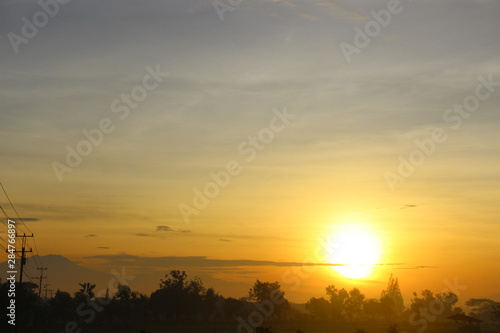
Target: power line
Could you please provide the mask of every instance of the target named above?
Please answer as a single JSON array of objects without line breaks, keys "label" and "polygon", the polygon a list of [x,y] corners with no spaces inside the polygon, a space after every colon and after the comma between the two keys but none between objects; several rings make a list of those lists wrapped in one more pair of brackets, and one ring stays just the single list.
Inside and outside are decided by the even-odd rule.
[{"label": "power line", "polygon": [[25,269],[28,268],[35,270],[40,266],[36,265],[36,261],[34,264],[31,260],[28,260],[32,258],[26,258],[25,265]]},{"label": "power line", "polygon": [[33,236],[33,241],[35,249],[36,257],[32,257],[37,259],[35,259],[35,263],[38,260],[37,266],[40,267],[42,266],[42,262],[37,246],[36,242],[36,238],[34,237]]},{"label": "power line", "polygon": [[0,244],[2,244],[2,242],[5,242],[5,245],[8,245],[8,241],[6,239],[2,238],[0,240]]},{"label": "power line", "polygon": [[7,220],[8,219],[9,219],[8,215],[3,208],[1,204],[0,203],[0,208],[5,216]]},{"label": "power line", "polygon": [[[42,281],[48,277],[43,275],[43,271],[48,269],[45,267],[41,267],[42,263],[34,235],[33,233],[18,213],[2,183],[0,181],[0,186],[15,214],[21,223],[15,223],[15,238],[22,238],[21,244],[22,244],[20,252],[19,250],[13,252],[21,257],[19,261],[20,267],[19,282],[21,286],[25,276],[29,282],[34,283],[31,279],[30,268],[34,265],[37,269],[41,271],[39,278],[39,287],[38,294],[41,298],[42,288]],[[32,238],[35,249],[37,255],[33,258],[33,262],[27,260],[26,254],[33,252],[31,246],[27,251],[28,243],[27,238]],[[3,224],[9,229],[10,220],[9,216],[2,205],[0,203],[0,209],[4,215],[7,221],[7,223],[1,219]],[[25,228],[32,234],[27,236],[27,232],[23,232]],[[0,242],[0,246],[6,251],[7,251],[6,247]],[[4,240],[7,246],[8,245],[6,240]]]},{"label": "power line", "polygon": [[31,273],[31,268],[27,266],[25,266],[23,272],[25,275],[29,276],[30,281],[31,280],[32,272]]},{"label": "power line", "polygon": [[40,267],[36,269],[40,271],[40,276],[38,277],[31,277],[34,279],[39,279],[39,294],[38,292],[40,299],[41,297],[42,289],[42,285],[43,279],[45,279],[48,277],[44,276],[43,277],[43,272],[47,270],[47,267]]},{"label": "power line", "polygon": [[23,272],[23,275],[21,276],[25,276],[29,281],[29,282],[33,283],[33,282],[30,276],[27,272]]},{"label": "power line", "polygon": [[[35,251],[37,258],[34,259],[37,266],[37,267],[41,267],[42,266],[42,262],[37,246],[35,238],[33,237],[33,233],[20,216],[9,197],[2,183],[0,181],[0,187],[2,188],[3,192],[4,193],[16,215],[21,222],[24,226],[32,235]],[[4,214],[8,220],[8,216],[1,205],[0,204],[1,209],[4,213]],[[16,225],[16,229],[18,229],[20,225]],[[38,259],[38,263],[36,262]]]},{"label": "power line", "polygon": [[[6,212],[2,205],[0,203],[0,209],[3,213],[7,221],[11,220],[9,216]],[[8,222],[2,221],[4,220],[0,219],[4,225],[8,228]],[[19,224],[16,224],[16,229],[21,229],[19,228],[23,225]]]},{"label": "power line", "polygon": [[7,193],[2,183],[0,181],[0,186],[2,189],[10,204],[15,213],[18,218],[23,224],[30,233],[33,233],[29,228],[24,222],[18,213],[11,201],[10,198]]}]

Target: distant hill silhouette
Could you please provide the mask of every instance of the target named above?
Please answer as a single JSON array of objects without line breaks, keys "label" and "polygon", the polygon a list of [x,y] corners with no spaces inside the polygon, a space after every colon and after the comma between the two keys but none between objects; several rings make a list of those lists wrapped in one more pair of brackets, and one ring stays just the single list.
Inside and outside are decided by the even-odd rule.
[{"label": "distant hill silhouette", "polygon": [[[49,289],[56,291],[58,289],[72,293],[79,289],[79,283],[89,282],[96,285],[96,291],[106,288],[109,282],[113,277],[111,270],[114,269],[120,273],[123,267],[114,267],[110,266],[105,268],[108,273],[84,267],[73,261],[61,255],[56,255],[36,256],[28,257],[28,270],[30,278],[39,274],[34,263],[41,261],[44,267],[49,269],[45,272],[49,278],[42,283],[50,283]],[[159,271],[154,273],[148,272],[137,274],[134,280],[130,281],[131,288],[147,295],[158,288],[160,280],[174,267],[165,267],[165,272]],[[227,290],[239,290],[235,296],[241,297],[245,295],[249,287],[247,283],[221,280],[202,273],[192,272],[192,275],[197,275],[201,277],[206,287],[214,287],[216,291],[221,292],[231,297],[231,293]],[[5,282],[7,267],[7,261],[0,263],[0,278]],[[126,274],[132,274],[132,270],[126,269]],[[38,281],[31,279],[34,283],[38,284]],[[24,281],[27,281],[25,276]]]},{"label": "distant hill silhouette", "polygon": [[[40,272],[36,270],[35,262],[42,262],[43,266],[49,269],[45,272],[49,278],[44,283],[50,283],[49,289],[57,290],[58,289],[70,292],[75,292],[79,287],[78,283],[83,282],[91,282],[96,284],[100,288],[105,288],[112,276],[112,275],[93,270],[80,266],[66,257],[59,255],[48,255],[44,256],[33,256],[28,258],[29,264],[27,270],[31,276],[38,276]],[[4,281],[6,280],[7,262],[2,262],[0,265],[0,277]],[[34,279],[30,279],[35,283],[38,283]],[[26,275],[23,281],[27,281]]]}]

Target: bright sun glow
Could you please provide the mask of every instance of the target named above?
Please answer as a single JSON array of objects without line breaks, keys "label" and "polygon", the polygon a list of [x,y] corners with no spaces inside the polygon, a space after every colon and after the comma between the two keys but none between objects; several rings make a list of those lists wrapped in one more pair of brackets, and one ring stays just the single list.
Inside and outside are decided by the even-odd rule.
[{"label": "bright sun glow", "polygon": [[379,240],[375,233],[366,226],[359,224],[351,224],[347,225],[337,226],[331,236],[330,241],[329,262],[346,265],[333,267],[336,271],[349,278],[356,279],[364,278],[370,275],[373,269],[375,264],[379,263],[381,251]]}]

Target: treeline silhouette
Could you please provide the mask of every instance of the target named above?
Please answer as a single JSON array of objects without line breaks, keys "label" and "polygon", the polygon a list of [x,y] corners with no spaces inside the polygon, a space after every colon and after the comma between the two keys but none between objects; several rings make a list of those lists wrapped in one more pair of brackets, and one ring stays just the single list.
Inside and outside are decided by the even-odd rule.
[{"label": "treeline silhouette", "polygon": [[[113,329],[146,327],[152,323],[171,325],[227,323],[234,329],[254,329],[258,332],[269,332],[268,323],[295,321],[299,323],[351,323],[372,321],[390,324],[389,331],[397,332],[397,323],[413,314],[415,321],[425,315],[422,311],[439,304],[441,317],[463,312],[461,308],[455,307],[458,297],[451,292],[435,294],[428,290],[413,294],[409,308],[405,307],[397,278],[390,277],[387,287],[381,293],[380,298],[367,298],[357,287],[351,290],[339,289],[333,285],[326,286],[326,296],[319,298],[312,297],[305,305],[306,313],[292,306],[286,298],[278,282],[262,282],[257,280],[246,297],[238,299],[224,297],[211,288],[206,288],[199,277],[189,279],[185,271],[173,270],[160,280],[159,288],[148,296],[131,290],[130,286],[119,284],[104,295],[95,295],[95,285],[88,282],[78,284],[81,288],[73,294],[58,290],[52,298],[45,299],[38,296],[38,286],[30,281],[16,286],[16,327],[53,328],[68,332],[97,328],[106,328]],[[471,299],[465,303],[472,309],[471,315],[484,319],[493,318],[500,318],[500,303],[487,299]],[[7,297],[10,283],[0,283],[0,301],[3,309],[7,309],[11,298]],[[2,327],[12,327],[6,320],[2,320]]]}]

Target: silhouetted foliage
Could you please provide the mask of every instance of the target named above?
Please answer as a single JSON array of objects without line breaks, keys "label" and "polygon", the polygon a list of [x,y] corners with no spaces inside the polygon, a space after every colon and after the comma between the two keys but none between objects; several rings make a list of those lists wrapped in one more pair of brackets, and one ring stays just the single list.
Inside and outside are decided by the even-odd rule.
[{"label": "silhouetted foliage", "polygon": [[[372,298],[366,299],[364,294],[357,288],[348,290],[330,285],[326,288],[326,297],[317,298],[313,297],[304,305],[309,314],[303,313],[287,301],[278,282],[263,282],[258,279],[249,291],[249,297],[239,299],[222,297],[212,288],[205,288],[200,278],[189,278],[184,271],[173,270],[160,280],[159,288],[148,297],[133,290],[128,286],[119,284],[111,296],[107,291],[106,296],[100,297],[94,291],[96,285],[88,282],[79,284],[79,290],[73,294],[58,290],[53,298],[46,300],[40,299],[37,294],[39,286],[30,282],[23,283],[16,296],[17,305],[22,305],[17,318],[20,327],[36,328],[42,331],[64,331],[68,322],[77,325],[69,330],[88,332],[105,329],[111,331],[134,330],[144,332],[151,323],[161,323],[162,325],[196,323],[207,325],[223,323],[235,327],[244,319],[262,317],[262,325],[254,330],[258,333],[272,333],[270,324],[281,322],[311,323],[321,321],[328,325],[335,325],[340,322],[371,324],[375,321],[392,320],[391,325],[387,329],[387,333],[398,333],[398,327],[394,322],[402,306],[401,293],[397,279],[391,276],[387,287],[381,294],[380,299]],[[424,290],[418,294],[414,293],[408,314],[413,322],[429,318],[429,325],[436,320],[463,311],[453,306],[459,298],[451,292],[435,294],[429,290]],[[470,315],[486,321],[500,318],[500,303],[489,299],[470,299],[465,303],[472,311]],[[0,283],[0,306],[7,306],[9,301],[7,297],[8,283]],[[367,333],[363,328],[357,328],[357,333]],[[2,332],[7,325],[5,321],[0,326]],[[298,328],[296,333],[305,333]]]},{"label": "silhouetted foliage", "polygon": [[101,301],[106,304],[105,307],[104,317],[106,317],[106,322],[109,326],[118,327],[125,327],[131,324],[139,324],[147,321],[150,318],[148,305],[149,301],[148,297],[135,291],[132,291],[130,287],[126,285],[119,284],[114,295],[111,299]]},{"label": "silhouetted foliage", "polygon": [[384,310],[383,312],[381,301],[377,299],[373,298],[371,298],[365,300],[363,306],[364,313],[371,319],[376,319],[384,315]]},{"label": "silhouetted foliage", "polygon": [[[150,299],[150,306],[154,313],[161,317],[173,322],[179,322],[185,320],[196,320],[202,309],[206,294],[206,290],[203,286],[202,281],[197,277],[191,280],[187,280],[187,275],[184,271],[174,270],[165,276],[166,280],[161,280],[159,289],[152,293]],[[210,295],[211,301],[213,301],[213,297]]]},{"label": "silhouetted foliage", "polygon": [[331,314],[331,318],[335,321],[341,321],[343,320],[345,304],[346,301],[349,296],[348,292],[343,288],[339,290],[333,285],[329,285],[326,289],[326,295],[330,297]]},{"label": "silhouetted foliage", "polygon": [[84,302],[88,300],[94,299],[95,295],[93,290],[94,290],[96,286],[97,285],[86,282],[88,283],[79,283],[80,287],[81,287],[79,291],[77,291],[74,295],[74,299],[76,303],[79,303]]},{"label": "silhouetted foliage", "polygon": [[75,313],[75,305],[74,301],[71,296],[70,293],[58,290],[57,290],[54,297],[47,302],[53,311],[53,320],[57,323],[62,323],[69,318],[74,317]]},{"label": "silhouetted foliage", "polygon": [[355,288],[348,292],[343,288],[339,290],[333,285],[329,285],[326,289],[326,293],[330,300],[330,317],[332,320],[337,322],[346,320],[351,321],[358,317],[362,314],[363,310],[365,295],[361,293],[359,289]]},{"label": "silhouetted foliage", "polygon": [[247,302],[240,300],[239,300],[232,298],[228,298],[223,300],[222,305],[222,311],[226,320],[233,320],[233,321],[237,319],[237,317],[243,315],[244,309]]},{"label": "silhouetted foliage", "polygon": [[[419,298],[416,292],[413,293],[414,297],[411,301],[410,309],[414,312],[419,313],[421,316],[423,312],[428,312],[432,310],[435,312],[435,315],[444,316],[448,316],[453,314],[453,305],[458,301],[458,297],[454,293],[450,292],[446,293],[444,292],[434,295],[431,291],[426,289],[422,291]],[[433,310],[436,308],[438,310]]]},{"label": "silhouetted foliage", "polygon": [[279,282],[262,282],[257,280],[254,285],[249,291],[249,296],[250,300],[256,301],[258,303],[266,302],[270,308],[272,306],[273,311],[269,318],[273,318],[284,319],[288,315],[290,308],[289,302],[285,299],[284,294],[285,294],[281,289]]},{"label": "silhouetted foliage", "polygon": [[387,288],[381,292],[381,300],[382,308],[387,320],[396,321],[400,319],[402,315],[405,308],[403,299],[401,291],[399,285],[398,279],[393,277],[392,273],[388,282]]},{"label": "silhouetted foliage", "polygon": [[354,318],[358,317],[361,313],[365,296],[364,294],[361,294],[360,290],[356,288],[355,288],[350,291],[349,291],[347,299],[345,301],[344,308],[345,314],[349,321],[353,321]]},{"label": "silhouetted foliage", "polygon": [[[28,327],[38,322],[46,322],[47,320],[48,309],[40,303],[40,299],[38,296],[38,286],[31,282],[23,282],[22,285],[15,283],[15,297],[9,297],[8,295],[10,287],[10,282],[8,281],[0,284],[0,304],[4,310],[10,305],[10,300],[15,298],[16,313],[16,317],[15,321],[16,327]],[[4,319],[1,321],[0,326],[9,327],[6,318],[9,318],[4,315]]]},{"label": "silhouetted foliage", "polygon": [[316,298],[312,297],[306,304],[305,306],[307,311],[308,311],[316,317],[316,318],[325,320],[330,318],[331,311],[331,307],[329,302],[324,298]]},{"label": "silhouetted foliage", "polygon": [[257,333],[272,333],[272,328],[268,326],[259,326],[261,327],[257,327],[256,330]]},{"label": "silhouetted foliage", "polygon": [[364,329],[356,328],[354,332],[357,333],[366,333],[368,332]]},{"label": "silhouetted foliage", "polygon": [[130,287],[126,285],[119,284],[116,292],[114,298],[121,301],[129,301],[129,300],[137,298],[138,294],[136,292],[132,292]]},{"label": "silhouetted foliage", "polygon": [[279,282],[269,283],[271,282],[261,282],[257,280],[253,287],[249,290],[249,299],[258,302],[262,302],[262,301],[271,299],[271,293],[272,293],[277,290],[279,291],[280,290],[280,286]]},{"label": "silhouetted foliage", "polygon": [[398,333],[398,328],[397,324],[393,324],[389,326],[387,332],[390,333]]},{"label": "silhouetted foliage", "polygon": [[472,309],[470,315],[479,319],[486,320],[496,320],[500,319],[500,302],[497,302],[490,299],[480,299],[472,298],[465,302],[465,305]]}]

